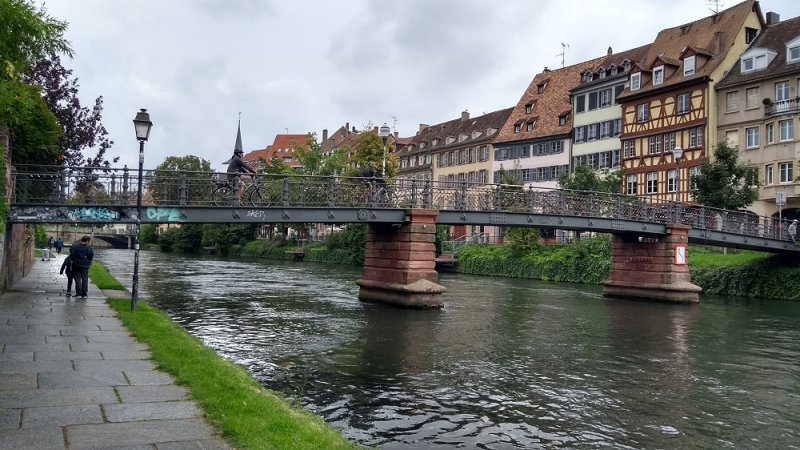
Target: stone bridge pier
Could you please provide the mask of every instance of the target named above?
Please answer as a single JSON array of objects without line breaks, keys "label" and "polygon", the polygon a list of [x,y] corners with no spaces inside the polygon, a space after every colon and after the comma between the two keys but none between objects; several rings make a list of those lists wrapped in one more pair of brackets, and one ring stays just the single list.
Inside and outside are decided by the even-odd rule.
[{"label": "stone bridge pier", "polygon": [[602,283],[604,296],[683,303],[698,303],[701,288],[691,283],[687,262],[688,238],[690,227],[677,224],[667,225],[667,234],[659,238],[642,238],[632,235],[614,235],[612,242],[612,266],[608,279]]},{"label": "stone bridge pier", "polygon": [[413,308],[438,308],[444,306],[440,295],[447,290],[438,283],[438,274],[435,269],[435,239],[437,210],[423,209],[412,209],[407,211],[407,221],[401,225],[385,224],[369,224],[367,232],[364,267],[358,296],[361,300],[378,302]]}]

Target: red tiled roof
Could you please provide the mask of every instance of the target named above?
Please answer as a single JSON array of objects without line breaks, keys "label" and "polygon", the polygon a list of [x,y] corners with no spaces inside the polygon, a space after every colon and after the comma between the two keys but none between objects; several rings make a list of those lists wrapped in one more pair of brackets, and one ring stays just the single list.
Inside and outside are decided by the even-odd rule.
[{"label": "red tiled roof", "polygon": [[254,150],[244,155],[242,159],[247,163],[257,163],[261,157],[267,161],[277,158],[282,160],[292,167],[298,167],[302,165],[293,158],[294,148],[298,147],[308,149],[308,144],[309,134],[284,134],[282,135],[276,135],[273,144],[268,146],[264,149]]}]

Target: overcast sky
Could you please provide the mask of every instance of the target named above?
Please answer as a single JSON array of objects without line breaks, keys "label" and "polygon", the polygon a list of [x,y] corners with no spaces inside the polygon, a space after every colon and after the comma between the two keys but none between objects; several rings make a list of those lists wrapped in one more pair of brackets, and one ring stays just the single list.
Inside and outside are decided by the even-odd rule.
[{"label": "overcast sky", "polygon": [[[403,137],[414,135],[421,123],[434,124],[457,118],[464,109],[474,116],[515,105],[534,75],[546,67],[561,68],[562,43],[567,44],[565,59],[567,66],[605,54],[609,45],[617,52],[652,42],[658,31],[708,16],[713,3],[706,0],[358,0],[48,0],[44,6],[51,16],[70,23],[66,35],[76,55],[63,63],[79,79],[81,102],[90,107],[97,96],[104,96],[103,122],[115,144],[106,155],[121,157],[118,166],[138,167],[138,145],[131,122],[139,108],[148,108],[154,127],[145,149],[145,168],[154,168],[168,156],[196,155],[210,161],[213,169],[220,170],[233,151],[238,116],[240,111],[245,152],[271,145],[276,134],[333,131],[347,122],[359,128],[387,123]],[[775,11],[784,19],[800,16],[798,0],[763,0],[762,12]],[[723,9],[738,3],[724,0]]]}]

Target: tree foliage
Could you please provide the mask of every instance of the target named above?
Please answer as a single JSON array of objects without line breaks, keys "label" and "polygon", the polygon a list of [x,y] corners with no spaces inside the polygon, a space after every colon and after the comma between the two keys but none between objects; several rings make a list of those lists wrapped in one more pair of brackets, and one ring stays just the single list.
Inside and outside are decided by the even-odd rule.
[{"label": "tree foliage", "polygon": [[[72,78],[72,70],[63,67],[58,56],[52,58],[39,60],[27,71],[24,81],[28,84],[40,87],[42,97],[62,128],[63,132],[58,142],[62,160],[70,166],[109,167],[110,163],[105,158],[105,152],[114,143],[108,139],[108,133],[102,124],[103,96],[98,97],[92,109],[81,106],[78,96],[79,87],[77,78]],[[85,158],[82,151],[96,147],[97,153],[93,157]]]},{"label": "tree foliage", "polygon": [[72,57],[72,51],[69,43],[63,36],[67,26],[66,22],[56,20],[48,15],[43,7],[39,10],[30,0],[1,0],[0,5],[0,49],[0,80],[17,80],[23,72],[37,60],[62,54]]},{"label": "tree foliage", "polygon": [[45,165],[56,165],[58,152],[57,142],[61,133],[61,129],[55,118],[39,95],[38,89],[12,81],[0,82],[0,125],[8,126],[11,149],[11,158],[12,162]]},{"label": "tree foliage", "polygon": [[756,167],[738,161],[739,153],[738,148],[724,141],[717,144],[713,161],[705,160],[701,166],[699,174],[692,176],[691,183],[691,189],[692,195],[697,201],[706,206],[732,210],[741,209],[753,203],[758,197],[758,171]]},{"label": "tree foliage", "polygon": [[396,176],[398,167],[398,162],[396,157],[392,155],[393,145],[387,142],[385,149],[382,138],[376,132],[363,132],[358,135],[351,159],[347,162],[350,169],[349,175],[355,176],[362,168],[373,167],[378,175],[380,174],[383,166],[384,154],[386,163],[386,173],[382,175],[385,178],[392,178]]},{"label": "tree foliage", "polygon": [[[148,183],[147,188],[154,199],[174,199],[179,198],[180,193],[181,173],[185,173],[188,180],[212,179],[211,162],[193,155],[186,156],[169,156],[154,170]],[[189,203],[208,201],[208,192],[201,189],[187,189],[187,199]]]},{"label": "tree foliage", "polygon": [[572,173],[560,176],[558,182],[559,187],[563,189],[613,193],[619,193],[621,188],[622,178],[622,174],[620,170],[614,170],[604,174],[599,173],[587,165],[582,164],[576,167]]}]

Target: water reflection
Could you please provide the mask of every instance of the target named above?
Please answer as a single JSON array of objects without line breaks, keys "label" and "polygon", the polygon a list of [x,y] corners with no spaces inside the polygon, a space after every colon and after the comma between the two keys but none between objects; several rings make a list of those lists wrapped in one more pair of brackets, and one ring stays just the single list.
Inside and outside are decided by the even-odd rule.
[{"label": "water reflection", "polygon": [[[605,300],[598,287],[458,275],[443,275],[446,307],[439,311],[414,311],[358,302],[355,280],[361,276],[357,268],[291,263],[180,257],[143,252],[143,298],[147,298],[220,354],[244,366],[265,385],[301,402],[357,443],[384,448],[455,448],[609,447],[622,448],[684,447],[778,448],[794,446],[800,439],[800,362],[800,304],[738,300],[704,297],[701,305],[692,306]],[[127,252],[103,251],[99,257],[122,281],[129,280],[130,257]]]}]

